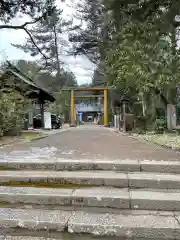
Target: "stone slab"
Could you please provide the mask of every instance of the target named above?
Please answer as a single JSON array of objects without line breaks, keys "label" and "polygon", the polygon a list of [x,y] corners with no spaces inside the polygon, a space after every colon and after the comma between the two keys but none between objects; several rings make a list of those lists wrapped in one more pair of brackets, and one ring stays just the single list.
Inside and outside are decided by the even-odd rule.
[{"label": "stone slab", "polygon": [[101,187],[101,188],[80,189],[78,189],[74,191],[72,196],[73,198],[72,205],[79,206],[99,207],[107,207],[124,209],[128,209],[130,204],[129,199],[129,194],[128,189],[122,189],[106,188]]},{"label": "stone slab", "polygon": [[[0,236],[0,240],[73,240],[102,240],[102,238],[92,236],[88,235],[83,236],[85,235],[75,234],[68,234],[68,236],[63,234],[64,235],[56,238],[37,237],[23,236]],[[116,237],[112,239],[112,237],[103,237],[103,240],[125,240],[123,236],[123,238],[120,237],[116,238]],[[145,239],[139,238],[133,239],[135,240],[143,240]],[[144,240],[152,240],[152,237],[151,239],[147,238]],[[161,239],[157,239],[156,237],[156,240],[163,240]]]},{"label": "stone slab", "polygon": [[[39,237],[24,236],[0,236],[0,240],[58,240],[57,238],[53,238]],[[60,240],[62,239],[58,239]]]},{"label": "stone slab", "polygon": [[140,161],[141,169],[141,171],[149,172],[153,172],[168,173],[175,173],[179,174],[180,172],[180,162],[176,161],[159,161],[151,160],[153,161],[146,160],[142,160],[144,161]]},{"label": "stone slab", "polygon": [[176,238],[174,238],[178,240],[179,238],[180,240],[180,212],[174,212],[174,214],[175,220],[179,227],[177,230],[176,228]]},{"label": "stone slab", "polygon": [[119,189],[100,187],[101,188],[96,187],[90,188],[82,188],[73,190],[69,189],[45,188],[21,187],[4,187],[0,186],[0,202],[12,204],[18,204],[45,205],[77,206],[96,207],[107,207],[129,209],[129,194],[128,189]]},{"label": "stone slab", "polygon": [[0,208],[0,228],[17,228],[35,230],[55,230],[60,232],[65,230],[64,229],[67,227],[67,223],[71,213],[67,211],[57,211],[41,210],[18,209],[4,208]]},{"label": "stone slab", "polygon": [[179,189],[180,187],[180,175],[169,174],[157,173],[145,173],[142,172],[138,173],[128,173],[129,185],[130,188],[141,188],[168,189]]},{"label": "stone slab", "polygon": [[46,159],[32,159],[28,160],[28,159],[23,160],[15,159],[13,160],[9,160],[6,165],[4,165],[5,168],[14,169],[21,170],[25,169],[32,170],[55,170],[56,164],[55,159],[50,159],[52,160]]},{"label": "stone slab", "polygon": [[61,171],[56,172],[52,171],[0,171],[0,184],[15,182],[20,182],[24,183],[28,182],[33,184],[34,183],[43,183],[43,182],[47,183],[70,184],[81,184],[85,185],[106,186],[111,186],[123,188],[127,188],[128,186],[131,188],[142,188],[176,189],[180,189],[180,175],[169,174],[155,173],[145,173],[141,172],[135,173],[122,173],[110,171],[72,171],[74,172],[69,171],[65,171],[61,172]]},{"label": "stone slab", "polygon": [[[7,229],[8,233],[13,228],[17,228],[18,232],[22,231],[30,231],[39,233],[45,229],[44,233],[46,232],[61,233],[59,232],[74,234],[72,236],[79,236],[75,234],[89,234],[94,240],[93,236],[106,238],[104,237],[120,237],[117,239],[163,239],[180,239],[177,238],[180,227],[175,217],[170,215],[160,215],[159,212],[151,214],[151,212],[143,214],[143,211],[134,215],[134,211],[126,213],[126,211],[119,214],[99,213],[93,213],[78,211],[61,211],[39,210],[0,208],[0,229]],[[83,240],[85,235],[81,235]]]},{"label": "stone slab", "polygon": [[68,231],[72,233],[89,233],[98,236],[112,236],[123,237],[129,239],[136,239],[140,238],[145,239],[168,239],[168,240],[176,238],[176,230],[179,230],[179,226],[173,217],[169,216],[147,215],[128,215],[98,214],[94,213],[74,212],[73,216],[70,219],[68,223]]},{"label": "stone slab", "polygon": [[37,159],[29,160],[13,159],[15,160],[10,160],[6,161],[0,160],[0,166],[3,166],[8,169],[19,169],[40,170],[52,170],[59,171],[66,170],[70,171],[81,170],[101,170],[108,171],[106,170],[115,171],[120,171],[125,172],[130,171],[140,171],[140,165],[138,160],[131,160],[127,159],[123,160],[107,160],[99,159],[101,160],[95,159],[96,160],[86,159],[78,159],[80,160],[72,159],[51,159],[51,161],[46,159]]},{"label": "stone slab", "polygon": [[155,210],[174,211],[179,210],[180,212],[180,191],[178,192],[174,191],[176,192],[169,191],[164,189],[163,191],[145,190],[131,190],[130,192],[130,196],[131,208],[134,209],[140,209]]},{"label": "stone slab", "polygon": [[106,170],[115,171],[119,171],[123,172],[132,171],[140,171],[140,165],[138,160],[128,160],[130,159],[124,160],[97,160],[99,159],[94,160],[84,159],[74,160],[58,159],[56,162],[56,170],[67,170],[71,171],[76,170],[101,170],[108,171]]},{"label": "stone slab", "polygon": [[0,166],[8,169],[14,169],[18,170],[22,169],[33,170],[44,170],[63,171],[96,170],[108,171],[108,170],[112,171],[127,172],[137,172],[141,171],[148,172],[176,173],[180,173],[180,161],[167,161],[145,160],[132,160],[128,159],[120,160],[106,160],[102,159],[98,160],[98,159],[93,160],[89,159],[51,159],[51,161],[48,159],[30,159],[20,160],[16,159],[12,160],[5,160],[1,159],[0,162]]},{"label": "stone slab", "polygon": [[108,171],[72,171],[74,172],[66,171],[68,172],[65,171],[61,172],[56,172],[47,174],[48,178],[48,182],[56,182],[64,184],[84,184],[88,185],[107,186],[124,187],[128,187],[128,181],[127,174]]},{"label": "stone slab", "polygon": [[119,173],[108,171],[88,171],[90,172],[82,171],[72,171],[74,172],[66,171],[60,172],[48,171],[0,171],[0,184],[2,183],[19,182],[43,183],[43,182],[63,184],[80,184],[95,185],[99,186],[102,185],[107,186],[128,187],[128,183],[127,174],[123,173]]},{"label": "stone slab", "polygon": [[64,189],[44,188],[22,187],[6,187],[0,186],[0,202],[4,202],[12,204],[17,204],[21,203],[26,204],[32,204],[53,205],[71,205],[71,198],[73,191],[74,190],[68,189]]}]

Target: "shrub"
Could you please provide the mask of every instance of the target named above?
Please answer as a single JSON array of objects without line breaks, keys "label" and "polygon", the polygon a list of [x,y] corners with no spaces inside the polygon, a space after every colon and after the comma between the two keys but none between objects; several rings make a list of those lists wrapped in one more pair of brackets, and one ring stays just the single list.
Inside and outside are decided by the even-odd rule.
[{"label": "shrub", "polygon": [[25,118],[25,107],[27,106],[24,97],[17,92],[13,90],[11,91],[4,91],[4,89],[2,90],[0,90],[0,136],[2,136],[7,133],[12,131],[14,133],[20,131],[21,128],[23,127]]},{"label": "shrub", "polygon": [[137,116],[135,122],[135,129],[137,130],[134,130],[140,134],[141,133],[145,133],[147,129],[147,118],[144,116]]},{"label": "shrub", "polygon": [[163,118],[158,118],[160,119],[156,119],[154,123],[154,129],[156,133],[161,133],[159,134],[164,133],[165,129],[167,128],[166,124],[166,120]]}]

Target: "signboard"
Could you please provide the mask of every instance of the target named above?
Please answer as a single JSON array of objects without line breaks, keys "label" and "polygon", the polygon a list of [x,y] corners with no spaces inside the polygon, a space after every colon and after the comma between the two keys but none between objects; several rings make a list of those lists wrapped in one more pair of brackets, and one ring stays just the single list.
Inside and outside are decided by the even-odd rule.
[{"label": "signboard", "polygon": [[76,108],[78,112],[101,112],[103,108],[103,105],[93,104],[76,104]]},{"label": "signboard", "polygon": [[52,128],[51,123],[51,113],[49,112],[44,112],[44,129],[51,129]]}]

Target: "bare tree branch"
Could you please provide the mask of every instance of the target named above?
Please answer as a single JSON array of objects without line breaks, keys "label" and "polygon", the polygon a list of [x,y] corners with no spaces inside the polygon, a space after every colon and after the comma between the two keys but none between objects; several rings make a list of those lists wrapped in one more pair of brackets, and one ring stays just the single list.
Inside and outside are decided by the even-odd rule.
[{"label": "bare tree branch", "polygon": [[47,65],[47,61],[48,57],[44,54],[35,42],[32,36],[28,30],[27,28],[23,27],[23,30],[27,33],[33,44],[37,49],[39,52],[44,58],[46,62],[46,67]]},{"label": "bare tree branch", "polygon": [[28,25],[35,24],[36,23],[46,16],[47,13],[45,11],[45,13],[40,16],[41,17],[36,18],[32,21],[28,22],[23,23],[25,24],[19,25],[11,25],[3,24],[5,25],[0,25],[0,29],[14,29],[16,30],[20,29],[24,29],[24,27],[26,27]]},{"label": "bare tree branch", "polygon": [[26,27],[29,25],[35,24],[36,23],[46,16],[46,13],[45,13],[39,17],[35,19],[33,20],[35,21],[25,22],[24,24],[20,25],[0,25],[0,29],[9,29],[20,30],[24,30],[30,38],[33,44],[37,49],[39,52],[44,58],[46,63],[45,66],[47,66],[47,61],[48,57],[44,54],[35,42],[32,35],[31,34]]}]

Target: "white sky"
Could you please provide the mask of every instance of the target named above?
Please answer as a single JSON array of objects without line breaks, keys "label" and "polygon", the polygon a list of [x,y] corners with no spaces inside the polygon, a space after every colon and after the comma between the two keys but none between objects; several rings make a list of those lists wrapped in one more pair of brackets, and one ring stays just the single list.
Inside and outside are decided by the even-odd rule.
[{"label": "white sky", "polygon": [[[32,60],[35,59],[28,54],[12,46],[11,43],[18,44],[22,44],[27,36],[25,32],[22,30],[12,30],[2,29],[4,30],[0,30],[0,59],[1,61],[10,60],[16,60],[21,59],[28,60]],[[90,83],[93,73],[95,67],[93,65],[86,57],[82,56],[77,56],[75,59],[72,55],[68,57],[63,57],[63,61],[67,64],[67,66],[75,75],[78,82],[78,84]],[[65,14],[67,18],[72,17],[75,10],[68,5],[72,1],[70,0],[66,0],[66,3],[61,3],[56,5],[60,5],[63,9]],[[25,17],[21,18],[13,19],[12,24],[20,25],[29,20]],[[74,19],[75,24],[76,23],[77,19]],[[57,3],[61,1],[57,0]],[[75,0],[78,1],[80,0]]]}]

